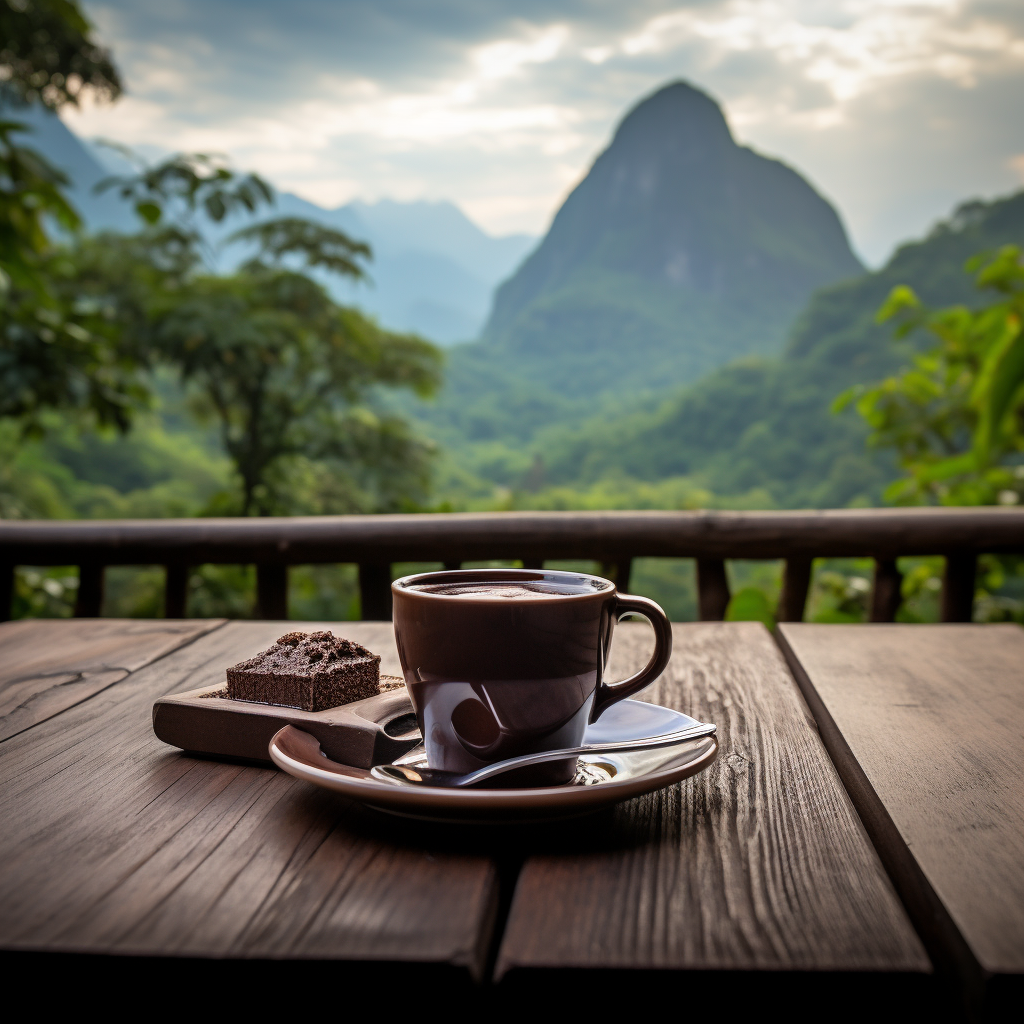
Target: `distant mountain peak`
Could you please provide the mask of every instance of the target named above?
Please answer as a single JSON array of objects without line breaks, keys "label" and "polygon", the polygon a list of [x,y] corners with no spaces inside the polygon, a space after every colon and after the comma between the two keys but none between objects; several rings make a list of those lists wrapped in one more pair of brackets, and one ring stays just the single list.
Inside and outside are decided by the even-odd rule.
[{"label": "distant mountain peak", "polygon": [[721,108],[709,94],[678,80],[647,96],[625,115],[608,146],[560,208],[545,239],[499,291],[483,338],[515,354],[532,376],[568,391],[657,387],[686,382],[738,355],[778,352],[795,315],[815,289],[862,271],[835,210],[796,170],[735,143]]},{"label": "distant mountain peak", "polygon": [[736,144],[723,112],[717,102],[705,92],[682,80],[678,80],[663,87],[637,103],[621,121],[613,137],[612,146],[648,146],[654,143],[669,149],[685,149],[700,157],[717,148]]},{"label": "distant mountain peak", "polygon": [[[374,287],[356,286],[327,276],[323,281],[340,300],[360,305],[390,328],[416,331],[444,344],[476,337],[487,314],[493,286],[513,270],[536,240],[524,235],[493,237],[477,226],[456,204],[443,200],[353,202],[330,211],[289,192],[279,192],[273,209],[261,211],[260,217],[294,216],[308,218],[340,229],[372,245],[375,258],[370,270]],[[27,123],[31,131],[17,141],[36,148],[72,178],[71,198],[92,231],[111,229],[131,232],[139,229],[138,217],[113,189],[97,196],[93,190],[96,183],[111,174],[131,173],[134,167],[114,150],[78,138],[56,115],[37,105],[4,111],[13,119]],[[238,213],[222,223],[204,228],[210,242],[219,243],[248,220]],[[226,271],[249,255],[244,246],[234,245],[219,251],[217,266]],[[159,160],[162,154],[142,148],[143,155]]]}]

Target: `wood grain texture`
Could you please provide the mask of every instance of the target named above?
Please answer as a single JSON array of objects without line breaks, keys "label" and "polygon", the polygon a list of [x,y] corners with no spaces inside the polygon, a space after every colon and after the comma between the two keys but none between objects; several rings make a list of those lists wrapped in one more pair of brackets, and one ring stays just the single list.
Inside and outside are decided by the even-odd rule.
[{"label": "wood grain texture", "polygon": [[[768,632],[758,622],[675,625],[675,651],[669,669],[642,697],[718,724],[722,752],[710,770],[677,786],[621,805],[609,821],[588,833],[581,824],[578,846],[527,859],[519,878],[497,964],[498,975],[544,968],[671,968],[692,970],[905,972],[915,977],[930,971],[929,962],[833,768],[802,699]],[[616,632],[612,675],[620,675],[644,661],[652,641],[642,626],[623,626]]]},{"label": "wood grain texture", "polygon": [[[415,825],[374,820],[336,796],[274,770],[192,759],[160,743],[151,733],[151,707],[156,696],[222,681],[225,667],[264,648],[295,623],[232,623],[125,679],[51,721],[6,742],[0,766],[0,908],[0,946],[7,949],[243,958],[316,958],[444,964],[478,976],[483,968],[496,898],[496,870],[488,857],[449,849]],[[382,670],[394,673],[398,663],[390,624],[342,624],[344,634],[382,654]]]},{"label": "wood grain texture", "polygon": [[222,625],[223,620],[195,620],[184,622],[110,619],[86,622],[77,620],[22,620],[0,624],[0,741],[5,740],[80,703],[146,665]]},{"label": "wood grain texture", "polygon": [[[947,914],[984,973],[1022,976],[1024,969],[1024,632],[1016,625],[911,625],[845,626],[793,624],[779,630],[812,693],[821,705],[823,732],[866,822],[879,830],[880,849],[898,884],[909,888],[908,907],[916,900],[921,933],[937,943],[951,945],[940,920]],[[938,903],[913,891],[918,868]],[[946,948],[946,960],[957,960],[958,949]]]}]

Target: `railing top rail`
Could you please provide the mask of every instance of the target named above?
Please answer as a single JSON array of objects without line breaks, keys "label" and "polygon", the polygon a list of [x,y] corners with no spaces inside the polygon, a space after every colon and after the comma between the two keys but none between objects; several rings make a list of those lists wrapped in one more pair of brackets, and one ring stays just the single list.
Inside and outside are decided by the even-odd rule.
[{"label": "railing top rail", "polygon": [[909,508],[736,512],[728,511],[606,511],[455,513],[276,518],[36,521],[0,521],[0,562],[22,564],[157,564],[169,562],[295,564],[324,562],[467,561],[491,559],[626,558],[643,556],[766,559],[770,558],[915,555],[1024,550],[1024,508]]}]

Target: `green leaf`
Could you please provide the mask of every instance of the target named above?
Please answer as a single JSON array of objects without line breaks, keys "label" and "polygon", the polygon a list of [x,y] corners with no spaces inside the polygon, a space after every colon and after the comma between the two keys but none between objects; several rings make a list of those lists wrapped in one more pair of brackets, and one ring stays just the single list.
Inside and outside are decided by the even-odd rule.
[{"label": "green leaf", "polygon": [[224,218],[228,211],[224,198],[220,193],[213,193],[207,197],[204,204],[208,215],[214,221],[219,223]]},{"label": "green leaf", "polygon": [[142,201],[135,204],[135,211],[142,220],[149,225],[154,225],[159,222],[162,216],[162,209],[157,203],[150,201]]},{"label": "green leaf", "polygon": [[900,285],[893,288],[888,297],[876,314],[876,322],[881,323],[906,310],[916,310],[921,308],[921,303],[913,289],[905,285]]},{"label": "green leaf", "polygon": [[863,386],[854,386],[844,391],[835,398],[829,407],[832,414],[838,414],[845,410],[850,404],[855,402],[863,392]]},{"label": "green leaf", "polygon": [[1019,317],[1014,314],[1006,316],[1005,328],[1002,336],[991,349],[983,365],[972,397],[980,407],[981,417],[975,439],[975,449],[979,458],[985,461],[989,460],[1003,430],[1003,422],[1014,403],[1014,399],[1024,382],[1024,338]]},{"label": "green leaf", "polygon": [[978,459],[974,450],[966,453],[936,462],[930,466],[918,470],[915,475],[919,481],[929,483],[947,480],[955,476],[974,472],[979,469]]}]

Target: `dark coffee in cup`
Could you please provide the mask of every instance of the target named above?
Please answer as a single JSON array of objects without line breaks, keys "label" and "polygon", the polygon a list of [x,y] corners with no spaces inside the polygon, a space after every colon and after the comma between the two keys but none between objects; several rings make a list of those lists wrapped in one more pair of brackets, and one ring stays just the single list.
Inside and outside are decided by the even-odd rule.
[{"label": "dark coffee in cup", "polygon": [[[661,607],[644,598],[618,594],[610,580],[562,571],[500,570],[463,570],[409,576],[392,584],[396,640],[405,678],[423,735],[430,766],[464,772],[517,755],[580,745],[586,725],[596,719],[606,707],[649,684],[664,669],[671,653],[671,628]],[[639,613],[650,620],[657,636],[654,655],[646,668],[627,680],[610,684],[603,678],[616,622],[627,613]],[[575,768],[575,760],[530,768],[530,777],[519,776],[517,784],[570,781]]]}]

